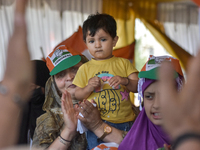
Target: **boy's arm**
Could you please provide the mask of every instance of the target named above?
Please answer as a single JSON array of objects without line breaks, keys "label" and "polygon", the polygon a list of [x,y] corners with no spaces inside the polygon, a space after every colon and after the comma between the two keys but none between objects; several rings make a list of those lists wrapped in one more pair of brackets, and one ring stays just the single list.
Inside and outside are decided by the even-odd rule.
[{"label": "boy's arm", "polygon": [[88,98],[91,93],[96,89],[94,88],[100,87],[101,83],[101,79],[98,77],[93,77],[89,79],[88,84],[87,86],[86,84],[86,86],[82,88],[77,86],[76,88],[75,95],[75,96],[77,100],[81,100],[82,101],[84,99]]},{"label": "boy's arm", "polygon": [[126,85],[127,89],[134,93],[137,93],[137,87],[139,78],[138,77],[138,72],[133,72],[135,73],[130,74],[127,79],[127,84]]},{"label": "boy's arm", "polygon": [[92,92],[93,91],[93,87],[91,87],[87,85],[88,86],[86,86],[83,88],[77,87],[79,86],[76,87],[75,96],[77,100],[81,100],[82,102],[82,100],[88,98],[86,97],[90,97],[89,96]]}]

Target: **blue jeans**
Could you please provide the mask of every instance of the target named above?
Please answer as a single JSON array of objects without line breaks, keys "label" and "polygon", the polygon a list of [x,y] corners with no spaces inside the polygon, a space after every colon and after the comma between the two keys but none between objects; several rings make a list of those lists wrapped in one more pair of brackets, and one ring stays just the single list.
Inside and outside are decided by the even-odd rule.
[{"label": "blue jeans", "polygon": [[[96,140],[99,138],[91,131],[89,129],[86,133],[87,142],[88,142],[87,150],[90,150],[95,147],[102,143],[106,143],[100,140]],[[131,122],[121,123],[116,124],[118,123],[112,123],[104,120],[104,122],[111,126],[116,128],[120,130],[129,131],[131,128],[133,124],[132,120]]]}]

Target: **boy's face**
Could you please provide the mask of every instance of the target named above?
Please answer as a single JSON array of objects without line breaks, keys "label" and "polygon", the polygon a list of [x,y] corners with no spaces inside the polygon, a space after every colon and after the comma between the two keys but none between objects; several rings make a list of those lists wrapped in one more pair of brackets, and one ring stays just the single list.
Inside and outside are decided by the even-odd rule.
[{"label": "boy's face", "polygon": [[103,29],[99,29],[95,34],[93,37],[89,35],[90,33],[90,31],[88,31],[86,38],[86,44],[88,48],[90,53],[94,58],[96,60],[102,60],[107,59],[112,57],[112,54],[113,48],[116,44],[118,40],[118,39],[117,35],[114,39],[109,35],[111,34],[106,33]]},{"label": "boy's face", "polygon": [[147,87],[145,91],[144,92],[144,106],[146,114],[149,119],[153,124],[158,125],[162,125],[162,117],[160,112],[159,95],[158,82],[155,82],[153,83]]}]

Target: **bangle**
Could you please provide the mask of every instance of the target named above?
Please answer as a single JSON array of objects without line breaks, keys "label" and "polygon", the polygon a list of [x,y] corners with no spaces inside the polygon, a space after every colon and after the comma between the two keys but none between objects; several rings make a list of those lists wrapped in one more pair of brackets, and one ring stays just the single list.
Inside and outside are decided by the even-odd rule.
[{"label": "bangle", "polygon": [[124,86],[127,86],[129,83],[129,78],[127,76],[126,79],[128,79],[128,83]]},{"label": "bangle", "polygon": [[64,144],[65,145],[69,145],[67,144],[72,142],[61,137],[61,135],[58,136],[60,142]]},{"label": "bangle", "polygon": [[175,150],[180,144],[189,139],[195,139],[200,141],[200,135],[195,133],[186,133],[182,135],[181,135],[177,138],[176,139],[173,143],[172,146],[173,149]]},{"label": "bangle", "polygon": [[[12,101],[16,104],[21,108],[23,108],[26,103],[27,102],[24,102],[21,98],[19,94],[14,94],[13,99],[12,97]],[[9,94],[9,92],[8,88],[4,85],[3,86],[0,82],[0,94],[5,95]]]}]

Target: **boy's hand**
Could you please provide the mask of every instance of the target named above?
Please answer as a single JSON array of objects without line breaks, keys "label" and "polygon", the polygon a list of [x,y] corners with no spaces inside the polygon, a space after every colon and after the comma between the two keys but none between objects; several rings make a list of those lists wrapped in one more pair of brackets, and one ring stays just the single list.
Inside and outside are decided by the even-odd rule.
[{"label": "boy's hand", "polygon": [[101,86],[101,79],[100,78],[96,76],[97,77],[94,77],[90,78],[88,82],[88,87],[89,85],[92,89],[92,91],[93,91],[97,88]]},{"label": "boy's hand", "polygon": [[127,85],[129,81],[128,80],[128,79],[123,77],[117,76],[112,77],[109,81],[108,81],[110,86],[113,87],[114,85],[114,88],[117,88],[120,84],[125,85]]}]

